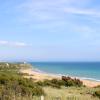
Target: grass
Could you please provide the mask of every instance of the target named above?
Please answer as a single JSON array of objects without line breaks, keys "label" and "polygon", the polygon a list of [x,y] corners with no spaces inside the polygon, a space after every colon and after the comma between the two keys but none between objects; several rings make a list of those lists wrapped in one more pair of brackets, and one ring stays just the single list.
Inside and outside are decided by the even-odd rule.
[{"label": "grass", "polygon": [[58,89],[49,87],[45,87],[44,90],[47,95],[45,97],[46,100],[99,100],[99,98],[93,97],[92,94],[94,91],[99,90],[99,88],[94,88],[80,87],[69,87],[65,88],[67,87],[62,87],[62,89]]}]

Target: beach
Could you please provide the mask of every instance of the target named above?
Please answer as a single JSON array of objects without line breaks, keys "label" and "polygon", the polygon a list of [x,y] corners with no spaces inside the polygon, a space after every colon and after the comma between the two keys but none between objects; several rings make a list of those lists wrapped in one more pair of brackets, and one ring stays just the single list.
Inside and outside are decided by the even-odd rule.
[{"label": "beach", "polygon": [[[58,76],[50,74],[45,73],[35,70],[31,68],[27,69],[22,69],[21,68],[20,73],[24,74],[24,77],[27,78],[31,78],[37,81],[42,81],[46,79],[50,80],[54,78],[60,79],[60,76]],[[25,76],[25,74],[26,74],[26,75]]]},{"label": "beach", "polygon": [[[46,79],[50,80],[53,79],[61,79],[62,76],[58,75],[50,74],[39,71],[32,68],[27,68],[29,69],[21,69],[20,72],[21,73],[25,76],[22,77],[27,78],[31,78],[36,81],[42,81]],[[83,83],[85,86],[90,87],[95,87],[99,85],[100,85],[100,82],[99,81],[95,81],[86,79],[80,79]],[[75,78],[77,77],[72,77]]]}]

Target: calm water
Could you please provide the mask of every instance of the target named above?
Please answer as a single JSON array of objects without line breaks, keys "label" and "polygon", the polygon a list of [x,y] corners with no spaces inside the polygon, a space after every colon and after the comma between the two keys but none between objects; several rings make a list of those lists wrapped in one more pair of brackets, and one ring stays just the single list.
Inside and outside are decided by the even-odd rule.
[{"label": "calm water", "polygon": [[88,63],[90,62],[84,63],[74,63],[68,62],[70,63],[66,62],[60,62],[62,63],[58,62],[60,63],[56,62],[31,62],[32,65],[36,67],[36,68],[40,70],[48,73],[59,74],[65,75],[74,76],[87,79],[96,80],[100,81],[100,62],[94,63]]}]

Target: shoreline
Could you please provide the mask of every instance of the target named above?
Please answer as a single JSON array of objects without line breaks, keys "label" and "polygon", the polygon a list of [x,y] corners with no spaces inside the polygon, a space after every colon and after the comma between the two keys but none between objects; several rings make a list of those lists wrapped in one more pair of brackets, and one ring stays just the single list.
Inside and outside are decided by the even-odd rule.
[{"label": "shoreline", "polygon": [[44,74],[47,74],[51,76],[53,75],[54,76],[59,76],[60,77],[65,76],[69,77],[67,76],[74,78],[76,78],[82,80],[86,80],[91,81],[100,82],[100,80],[98,79],[86,77],[81,77],[68,75],[62,74],[57,74],[45,72],[40,70],[36,68],[33,69],[33,67],[31,70]]},{"label": "shoreline", "polygon": [[[24,74],[28,74],[29,75],[24,75],[25,78],[31,78],[37,81],[42,81],[46,79],[50,80],[56,78],[57,79],[61,79],[62,76],[66,76],[67,78],[67,75],[56,74],[48,73],[42,71],[35,68],[29,68],[27,69],[22,69],[21,68],[20,73]],[[79,79],[84,83],[82,84],[88,87],[95,87],[100,85],[100,80],[96,80],[92,78],[76,77],[74,76],[70,76],[68,77],[75,78]]]}]

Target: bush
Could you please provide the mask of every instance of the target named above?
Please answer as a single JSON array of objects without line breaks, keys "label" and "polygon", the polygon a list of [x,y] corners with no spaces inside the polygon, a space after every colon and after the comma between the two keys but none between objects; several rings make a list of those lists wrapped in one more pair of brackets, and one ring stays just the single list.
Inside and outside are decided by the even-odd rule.
[{"label": "bush", "polygon": [[75,85],[80,87],[83,86],[83,82],[78,79],[75,78],[74,81]]},{"label": "bush", "polygon": [[44,83],[45,82],[39,81],[35,83],[40,86],[45,86]]},{"label": "bush", "polygon": [[53,79],[52,78],[51,83],[59,85],[59,86],[63,85],[63,82],[61,80]]},{"label": "bush", "polygon": [[100,89],[99,91],[95,91],[93,95],[94,96],[98,97],[99,99],[100,97]]},{"label": "bush", "polygon": [[100,85],[99,85],[94,88],[100,88]]},{"label": "bush", "polygon": [[38,86],[38,87],[33,88],[32,91],[32,95],[35,96],[40,96],[45,94],[42,88]]},{"label": "bush", "polygon": [[79,86],[77,87],[83,86],[83,84],[80,80],[75,78],[76,79],[69,78],[71,77],[62,76],[62,79],[61,80],[55,79],[49,80],[45,80],[42,82],[40,81],[36,82],[37,85],[42,86],[49,86],[57,88],[61,88],[61,86]]},{"label": "bush", "polygon": [[19,72],[19,69],[24,68],[30,68],[30,65],[24,64],[10,64],[10,63],[8,64],[4,63],[0,63],[0,100],[12,100],[13,96],[14,98],[18,97],[22,97],[20,98],[27,97],[32,98],[32,96],[37,96],[44,95],[44,92],[41,86],[32,81],[34,80],[31,79],[27,79],[22,77],[23,75],[17,72]]},{"label": "bush", "polygon": [[66,82],[65,83],[65,86],[79,86],[77,87],[83,86],[83,82],[78,79],[74,78],[76,79],[72,79],[71,77],[62,76],[62,81]]},{"label": "bush", "polygon": [[49,86],[57,88],[60,88],[61,86],[59,82],[59,80],[55,79],[51,79],[53,80],[45,80],[42,82],[40,81],[36,82],[37,85],[42,86]]},{"label": "bush", "polygon": [[8,77],[8,73],[3,73],[1,74],[0,72],[0,88],[1,86],[0,90],[0,94],[4,97],[5,95],[9,95],[7,96],[11,95],[8,93],[14,94],[12,93],[16,93],[13,95],[18,95],[20,92],[21,96],[33,96],[31,95],[37,96],[44,95],[44,92],[42,88],[34,82],[32,82],[34,81],[30,79],[26,79],[17,74],[11,74],[10,72]]}]

